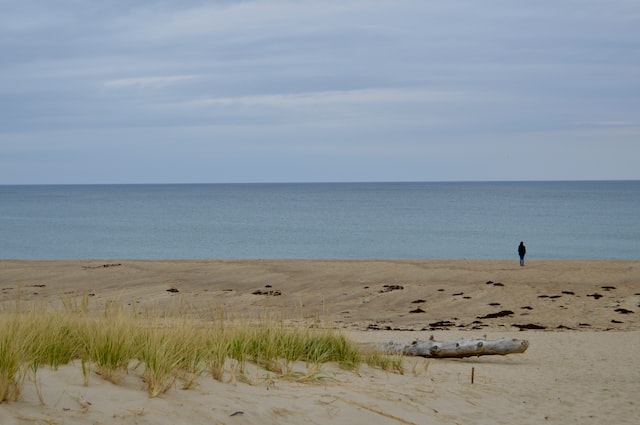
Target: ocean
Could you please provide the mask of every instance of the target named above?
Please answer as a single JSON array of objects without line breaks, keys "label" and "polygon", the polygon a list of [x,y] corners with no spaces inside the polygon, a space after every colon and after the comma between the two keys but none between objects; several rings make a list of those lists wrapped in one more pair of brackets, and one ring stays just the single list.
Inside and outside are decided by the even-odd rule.
[{"label": "ocean", "polygon": [[527,259],[640,259],[640,180],[556,182],[339,183],[97,185],[48,185],[0,186],[0,259],[254,259],[258,258],[317,259],[517,259],[517,245],[523,240],[527,248]]}]

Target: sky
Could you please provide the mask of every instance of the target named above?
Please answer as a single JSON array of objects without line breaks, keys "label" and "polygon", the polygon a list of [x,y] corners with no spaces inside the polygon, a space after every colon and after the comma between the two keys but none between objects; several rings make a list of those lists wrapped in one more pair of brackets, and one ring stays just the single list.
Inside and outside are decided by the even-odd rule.
[{"label": "sky", "polygon": [[559,0],[547,1],[479,0],[442,1],[414,0],[287,0],[207,1],[185,0],[144,1],[138,0],[0,0],[0,184],[43,184],[394,181],[599,180],[640,179],[640,0]]}]

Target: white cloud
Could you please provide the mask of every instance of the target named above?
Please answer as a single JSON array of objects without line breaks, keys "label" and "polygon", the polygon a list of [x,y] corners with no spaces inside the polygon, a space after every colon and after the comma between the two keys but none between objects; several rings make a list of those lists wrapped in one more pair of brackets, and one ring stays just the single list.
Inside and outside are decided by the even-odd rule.
[{"label": "white cloud", "polygon": [[173,84],[197,78],[195,75],[176,75],[174,76],[138,77],[117,79],[106,81],[103,85],[110,88],[125,88],[129,87],[146,88],[159,88]]},{"label": "white cloud", "polygon": [[[339,16],[345,13],[356,11],[364,13],[372,8],[378,8],[375,3],[356,1],[343,2],[339,1],[281,1],[251,1],[229,2],[177,9],[169,8],[144,8],[121,19],[117,24],[126,31],[127,37],[137,37],[150,40],[182,39],[214,34],[232,38],[260,38],[275,34],[290,34],[294,32],[305,32],[314,29],[326,29],[326,23],[331,22],[333,26],[340,23]],[[355,22],[350,20],[351,26]]]},{"label": "white cloud", "polygon": [[434,91],[407,89],[362,89],[358,90],[322,91],[285,94],[277,94],[228,97],[214,97],[198,99],[184,104],[190,106],[207,106],[211,105],[230,106],[257,106],[280,107],[312,106],[332,104],[377,103],[403,103],[450,100],[461,97],[463,93],[440,91]]},{"label": "white cloud", "polygon": [[592,124],[596,126],[605,127],[626,127],[639,126],[640,124],[639,122],[627,121],[623,121],[610,120],[606,121],[597,121],[593,123]]}]

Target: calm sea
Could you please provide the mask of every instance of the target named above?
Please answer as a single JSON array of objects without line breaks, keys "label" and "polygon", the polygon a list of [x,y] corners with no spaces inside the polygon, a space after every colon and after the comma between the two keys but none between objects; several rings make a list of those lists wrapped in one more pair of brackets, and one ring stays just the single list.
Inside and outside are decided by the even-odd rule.
[{"label": "calm sea", "polygon": [[517,259],[516,245],[522,240],[527,246],[529,259],[640,259],[640,181],[616,181],[612,182],[522,182],[257,184],[0,186],[0,259],[39,259],[284,258],[386,259],[441,258],[464,259]]}]

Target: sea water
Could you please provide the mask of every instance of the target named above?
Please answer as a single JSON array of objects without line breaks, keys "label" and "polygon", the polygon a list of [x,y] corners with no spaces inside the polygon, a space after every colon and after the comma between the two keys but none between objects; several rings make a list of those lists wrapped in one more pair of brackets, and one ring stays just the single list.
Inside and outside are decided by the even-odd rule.
[{"label": "sea water", "polygon": [[640,259],[640,181],[582,181],[574,182],[338,183],[261,184],[73,185],[0,186],[0,259],[198,259],[219,258],[434,259],[516,259],[518,242],[524,241],[528,251],[527,259]]}]

